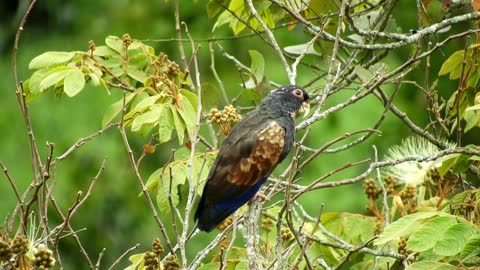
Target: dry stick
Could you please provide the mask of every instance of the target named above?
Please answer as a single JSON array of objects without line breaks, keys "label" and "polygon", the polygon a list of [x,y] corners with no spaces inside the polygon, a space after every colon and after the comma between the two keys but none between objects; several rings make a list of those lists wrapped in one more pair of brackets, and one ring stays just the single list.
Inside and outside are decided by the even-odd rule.
[{"label": "dry stick", "polygon": [[24,96],[23,85],[19,83],[17,69],[17,55],[19,47],[19,41],[28,17],[30,14],[37,0],[32,0],[20,23],[20,24],[15,36],[14,45],[12,52],[12,64],[13,78],[15,85],[15,93],[17,98],[17,102],[20,108],[24,121],[26,125],[30,143],[32,163],[32,169],[33,175],[37,175],[37,165],[41,164],[39,156],[38,151],[30,122],[28,111]]},{"label": "dry stick", "polygon": [[[94,270],[95,268],[92,262],[78,236],[75,230],[74,231],[69,222],[67,226],[71,234],[78,246],[80,250],[80,252],[83,256],[87,262],[91,270]],[[50,199],[57,213],[62,220],[65,220],[65,217],[60,207],[53,196]],[[57,257],[60,261],[60,257],[58,253],[57,252]]]},{"label": "dry stick", "polygon": [[467,65],[467,55],[469,46],[470,36],[467,36],[467,41],[465,42],[464,53],[462,64],[461,72],[457,91],[456,100],[456,106],[457,114],[456,112],[457,119],[456,117],[457,123],[456,122],[457,127],[457,145],[461,147],[462,132],[460,113],[460,104],[462,94],[465,88],[466,81],[465,76],[465,69]]},{"label": "dry stick", "polygon": [[252,14],[256,19],[265,31],[270,41],[278,55],[291,84],[295,84],[295,78],[296,74],[293,73],[282,51],[282,50],[278,44],[275,37],[272,32],[262,19],[255,8],[253,4],[252,0],[247,0],[247,3]]},{"label": "dry stick", "polygon": [[59,163],[58,162],[65,159],[66,158],[76,150],[87,142],[95,138],[111,128],[119,125],[118,121],[117,123],[111,123],[105,127],[90,135],[86,137],[78,139],[68,150],[61,155],[55,158],[55,160],[53,164]]},{"label": "dry stick", "polygon": [[[376,179],[381,188],[382,192],[382,202],[384,214],[384,227],[388,226],[390,223],[390,210],[388,204],[388,193],[386,188],[382,180],[381,175],[380,168],[376,168]],[[374,151],[374,162],[378,162],[378,152],[376,146],[374,146],[376,145],[372,146]]]},{"label": "dry stick", "polygon": [[108,269],[109,270],[115,269],[114,268],[119,262],[129,253],[134,250],[140,247],[140,245],[138,242],[136,245],[132,247],[127,250],[118,258],[114,262]]},{"label": "dry stick", "polygon": [[24,202],[20,196],[20,194],[15,184],[15,183],[9,174],[8,171],[7,167],[0,161],[0,165],[9,183],[17,198],[18,205],[19,205],[22,212],[24,212],[25,211],[24,206]]},{"label": "dry stick", "polygon": [[383,161],[375,162],[371,163],[367,169],[361,174],[355,177],[336,181],[335,182],[321,183],[315,185],[310,189],[316,189],[341,186],[352,184],[361,181],[370,175],[376,168],[380,168],[389,166],[393,166],[402,163],[412,161],[422,162],[435,160],[441,157],[452,154],[456,153],[460,153],[475,156],[480,156],[480,151],[468,148],[462,147],[456,147],[458,148],[449,149],[438,151],[427,156],[414,155],[403,157],[402,159]]},{"label": "dry stick", "polygon": [[195,45],[191,36],[185,23],[183,23],[187,36],[191,40],[192,54],[191,62],[193,61],[195,73],[195,78],[198,102],[197,105],[197,113],[193,132],[191,140],[191,148],[190,157],[187,163],[189,185],[189,189],[185,211],[185,215],[182,233],[178,243],[180,249],[180,253],[182,257],[182,267],[183,269],[187,268],[186,243],[188,241],[189,227],[189,218],[197,192],[197,185],[194,185],[194,175],[193,170],[197,141],[198,143],[198,136],[200,128],[200,124],[202,113],[202,96],[200,76],[200,72],[198,64],[197,55],[200,45],[195,50]]},{"label": "dry stick", "polygon": [[106,248],[103,248],[99,255],[98,259],[97,260],[97,264],[96,262],[95,268],[96,270],[100,269],[100,264],[106,250]]},{"label": "dry stick", "polygon": [[363,244],[353,249],[349,250],[349,251],[345,257],[339,263],[334,269],[335,270],[340,270],[343,265],[348,262],[348,261],[352,255],[356,252],[357,252],[363,248],[367,247],[369,244],[377,238],[377,236],[375,236]]},{"label": "dry stick", "polygon": [[211,65],[210,63],[210,68],[214,77],[218,84],[221,91],[222,97],[225,104],[229,104],[229,100],[225,90],[223,81],[220,78],[216,70],[215,65],[215,60],[214,53],[215,55],[215,50],[214,50],[211,42],[209,42],[210,57]]},{"label": "dry stick", "polygon": [[122,115],[121,120],[119,124],[120,128],[120,133],[125,147],[133,170],[135,175],[138,182],[141,187],[143,195],[144,195],[151,210],[154,218],[164,238],[166,244],[172,254],[173,254],[173,249],[170,240],[166,231],[166,227],[160,219],[156,209],[153,203],[153,201],[145,185],[142,177],[139,172],[135,159],[133,152],[129,144],[124,125],[124,118],[126,110],[125,94],[124,92],[123,100],[123,104]]},{"label": "dry stick", "polygon": [[73,206],[68,210],[67,215],[63,222],[60,226],[55,238],[54,243],[55,250],[57,250],[58,244],[59,238],[60,240],[60,235],[68,224],[69,224],[70,219],[80,206],[82,206],[91,195],[94,187],[97,181],[104,170],[105,168],[106,159],[105,157],[103,161],[100,168],[95,176],[92,180],[86,194],[85,195],[81,201],[80,198],[83,194],[84,193],[80,190],[77,194],[77,198]]},{"label": "dry stick", "polygon": [[188,70],[188,66],[186,60],[185,51],[182,40],[182,36],[180,20],[180,15],[179,0],[175,0],[175,9],[174,13],[175,19],[175,28],[178,42],[178,46],[181,58],[181,62],[182,61],[184,66],[184,70]]}]

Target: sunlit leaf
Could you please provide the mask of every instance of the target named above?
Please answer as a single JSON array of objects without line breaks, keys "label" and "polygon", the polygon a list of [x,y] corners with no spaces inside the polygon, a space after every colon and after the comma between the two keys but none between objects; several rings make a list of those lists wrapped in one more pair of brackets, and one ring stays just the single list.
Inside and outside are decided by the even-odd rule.
[{"label": "sunlit leaf", "polygon": [[146,80],[147,79],[147,75],[136,67],[131,65],[129,65],[127,71],[127,75],[130,77],[143,84]]},{"label": "sunlit leaf", "polygon": [[94,51],[93,54],[94,56],[109,57],[114,55],[118,55],[118,52],[106,46],[97,46]]},{"label": "sunlit leaf", "polygon": [[461,67],[463,60],[464,54],[464,50],[459,50],[461,51],[457,51],[454,53],[443,63],[441,68],[438,74],[440,76],[450,73],[450,79],[458,79],[460,75],[458,72],[459,68],[461,71]]},{"label": "sunlit leaf", "polygon": [[40,85],[40,90],[42,91],[58,83],[63,80],[71,73],[73,69],[70,67],[65,66],[61,66],[50,70],[46,76],[41,80]]},{"label": "sunlit leaf", "polygon": [[445,232],[442,238],[437,243],[433,249],[433,252],[439,255],[447,256],[451,256],[461,252],[469,238],[476,233],[479,233],[479,231],[472,227],[472,226],[462,222],[453,225],[448,228]]},{"label": "sunlit leaf", "polygon": [[53,65],[61,64],[65,63],[69,61],[74,57],[77,52],[64,52],[53,51],[49,52],[46,52],[34,58],[29,64],[29,69],[38,69],[52,66]]},{"label": "sunlit leaf", "polygon": [[477,234],[470,238],[465,245],[461,253],[460,257],[462,261],[466,261],[472,258],[480,255],[480,233],[477,233]]},{"label": "sunlit leaf", "polygon": [[45,89],[41,87],[41,82],[50,71],[49,69],[42,69],[35,71],[32,75],[29,80],[29,91],[34,95],[41,93]]},{"label": "sunlit leaf", "polygon": [[85,78],[83,73],[80,69],[76,68],[72,68],[71,72],[65,77],[64,84],[64,92],[70,97],[72,97],[76,95],[84,88],[85,84]]},{"label": "sunlit leaf", "polygon": [[143,260],[145,253],[140,253],[142,254],[135,254],[129,257],[129,260],[131,263],[132,264],[123,270],[137,270],[144,265],[144,260]]},{"label": "sunlit leaf", "polygon": [[131,128],[133,132],[137,132],[138,131],[145,125],[153,124],[153,126],[158,123],[160,115],[162,111],[166,105],[164,104],[155,104],[150,107],[150,110],[147,111],[139,115],[134,117]]},{"label": "sunlit leaf", "polygon": [[121,38],[114,36],[108,36],[105,40],[105,44],[112,49],[119,53],[123,55],[124,51],[124,44]]},{"label": "sunlit leaf", "polygon": [[444,215],[443,213],[435,212],[420,212],[405,216],[390,224],[386,227],[384,231],[375,241],[375,245],[381,245],[386,243],[389,241],[398,239],[403,236],[410,234],[416,230],[425,222],[430,218],[436,216],[440,215]]},{"label": "sunlit leaf", "polygon": [[[438,240],[442,238],[445,231],[453,224],[457,223],[456,219],[452,216],[438,216],[429,220],[423,224],[413,233],[411,235],[408,240],[407,246],[410,250],[421,252],[425,251],[434,247]],[[436,235],[436,237],[432,237],[432,235]]]}]

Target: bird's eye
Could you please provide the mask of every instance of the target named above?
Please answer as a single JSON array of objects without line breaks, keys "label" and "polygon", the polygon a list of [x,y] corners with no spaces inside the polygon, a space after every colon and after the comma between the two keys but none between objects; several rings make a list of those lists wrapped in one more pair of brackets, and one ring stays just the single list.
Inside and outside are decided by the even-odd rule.
[{"label": "bird's eye", "polygon": [[303,100],[304,97],[303,94],[302,90],[298,89],[294,89],[292,92],[292,93],[294,96]]}]

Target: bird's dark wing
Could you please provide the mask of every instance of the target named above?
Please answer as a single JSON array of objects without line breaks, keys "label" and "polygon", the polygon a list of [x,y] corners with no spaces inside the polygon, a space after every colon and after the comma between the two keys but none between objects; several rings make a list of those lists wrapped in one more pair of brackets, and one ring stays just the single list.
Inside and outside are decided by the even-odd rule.
[{"label": "bird's dark wing", "polygon": [[276,166],[284,157],[286,145],[290,147],[291,143],[285,141],[285,128],[277,121],[269,119],[262,119],[255,114],[251,114],[251,119],[245,119],[234,128],[226,139],[209,174],[199,205],[194,217],[199,220],[198,225],[199,229],[207,231],[211,230],[254,196]]}]

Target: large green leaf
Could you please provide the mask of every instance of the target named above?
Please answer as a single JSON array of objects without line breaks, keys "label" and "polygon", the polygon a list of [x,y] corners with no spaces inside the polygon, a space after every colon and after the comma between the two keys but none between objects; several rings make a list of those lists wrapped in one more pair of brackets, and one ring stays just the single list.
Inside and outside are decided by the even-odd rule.
[{"label": "large green leaf", "polygon": [[53,65],[61,64],[65,63],[69,61],[74,57],[77,52],[64,52],[53,51],[49,52],[46,52],[34,58],[29,64],[29,69],[39,69],[49,67]]},{"label": "large green leaf", "polygon": [[474,236],[469,239],[465,245],[461,253],[460,258],[463,261],[467,261],[472,258],[475,257],[480,256],[480,233],[477,232]]},{"label": "large green leaf", "polygon": [[408,235],[415,231],[428,219],[439,215],[443,215],[443,213],[435,212],[418,212],[420,213],[415,213],[401,218],[387,226],[384,231],[375,241],[375,245],[381,245],[386,243],[389,241],[399,239],[400,237]]},{"label": "large green leaf", "polygon": [[[420,226],[409,238],[407,248],[415,251],[422,252],[429,249],[433,248],[439,239],[440,240],[443,236],[444,232],[453,224],[457,223],[456,219],[452,216],[438,216],[429,220]],[[436,237],[432,237],[432,235],[436,235]]]},{"label": "large green leaf", "polygon": [[262,54],[255,50],[249,50],[249,52],[251,60],[251,78],[244,84],[247,89],[251,89],[254,88],[263,80],[265,67],[265,62]]},{"label": "large green leaf", "polygon": [[448,228],[445,232],[443,236],[437,243],[433,249],[434,253],[445,256],[452,256],[457,254],[461,252],[465,246],[469,238],[474,235],[479,233],[479,230],[473,227],[467,223],[462,222],[453,225]]},{"label": "large green leaf", "polygon": [[29,91],[32,95],[36,95],[42,92],[43,92],[44,88],[41,87],[41,82],[50,71],[49,69],[45,68],[43,69],[41,69],[34,72],[28,81],[29,81]]},{"label": "large green leaf", "polygon": [[171,209],[170,200],[174,207],[178,205],[179,201],[178,186],[184,184],[186,179],[187,173],[186,167],[184,163],[176,163],[178,164],[167,165],[162,172],[158,185],[157,192],[157,204],[161,213],[167,215],[171,213]]},{"label": "large green leaf", "polygon": [[65,77],[64,82],[64,92],[70,97],[72,97],[76,95],[84,88],[85,84],[85,78],[83,73],[80,69],[76,68],[72,68],[71,72]]},{"label": "large green leaf", "polygon": [[432,261],[422,261],[411,264],[405,269],[407,270],[454,270],[457,268],[456,267],[450,264]]}]

